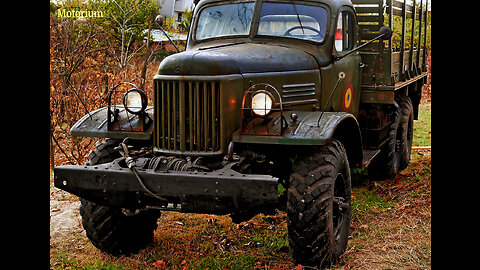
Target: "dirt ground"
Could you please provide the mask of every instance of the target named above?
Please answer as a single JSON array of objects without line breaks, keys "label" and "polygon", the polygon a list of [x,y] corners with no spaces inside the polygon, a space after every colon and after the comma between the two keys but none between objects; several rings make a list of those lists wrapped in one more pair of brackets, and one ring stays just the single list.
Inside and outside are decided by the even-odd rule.
[{"label": "dirt ground", "polygon": [[79,210],[80,204],[78,197],[53,186],[53,179],[51,176],[50,185],[50,245],[51,247],[71,241],[79,236],[77,234],[83,234],[86,239],[86,235],[81,223],[81,218]]}]

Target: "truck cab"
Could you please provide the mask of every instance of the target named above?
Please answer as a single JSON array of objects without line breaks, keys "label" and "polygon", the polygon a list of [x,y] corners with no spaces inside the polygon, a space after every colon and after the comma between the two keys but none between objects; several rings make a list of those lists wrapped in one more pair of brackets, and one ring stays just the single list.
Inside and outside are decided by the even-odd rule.
[{"label": "truck cab", "polygon": [[395,176],[409,162],[415,110],[426,73],[423,67],[411,63],[421,63],[425,50],[402,49],[401,59],[411,59],[409,65],[415,72],[408,76],[406,70],[395,69],[395,53],[385,50],[384,40],[391,42],[392,31],[383,25],[383,2],[375,0],[365,7],[347,0],[325,0],[291,1],[278,0],[234,1],[202,0],[196,5],[185,51],[169,56],[161,62],[153,79],[153,100],[148,100],[143,90],[128,82],[133,87],[123,92],[116,86],[109,91],[110,96],[123,95],[123,104],[112,103],[81,118],[72,128],[71,135],[76,136],[104,137],[91,154],[89,163],[84,165],[65,165],[55,167],[55,186],[80,197],[83,224],[89,238],[100,250],[116,255],[129,255],[137,252],[152,241],[157,219],[163,210],[191,213],[229,214],[234,222],[242,222],[259,213],[274,214],[277,209],[287,212],[288,236],[292,258],[299,264],[315,267],[324,267],[336,262],[346,249],[351,219],[351,168],[367,168],[372,177],[387,178]]},{"label": "truck cab", "polygon": [[[185,113],[192,113],[192,118],[186,115],[185,129],[179,130],[180,141],[166,145],[179,153],[189,152],[204,155],[208,152],[226,153],[229,143],[290,144],[320,145],[329,140],[310,128],[306,122],[328,120],[334,111],[338,117],[358,114],[361,76],[361,58],[358,51],[340,60],[336,58],[357,46],[359,41],[355,25],[355,13],[350,1],[311,1],[307,2],[251,1],[237,2],[201,1],[195,10],[192,23],[193,27],[188,36],[187,50],[169,57],[163,60],[154,79],[159,97],[167,89],[185,89],[184,100],[179,96],[175,98],[186,101]],[[249,112],[254,92],[245,90],[252,88],[263,92],[266,85],[271,86],[264,96],[272,107],[262,115]],[[360,165],[362,156],[359,133],[355,130],[351,140],[357,140],[357,147],[347,142],[353,163]],[[176,123],[159,122],[155,132]],[[207,100],[206,106],[195,106],[195,98]],[[199,141],[195,136],[202,127],[210,134],[205,134],[208,139],[203,139],[204,132],[199,132]],[[154,137],[160,145],[164,137],[158,133]],[[203,109],[215,111],[215,115],[199,112]],[[347,120],[346,125],[356,126],[355,120]],[[156,148],[161,152],[168,152],[163,145]],[[208,115],[196,119],[195,114]],[[198,125],[190,127],[190,121]],[[322,111],[327,112],[318,119]],[[344,74],[339,82],[339,74]],[[174,110],[183,111],[175,106]]]}]

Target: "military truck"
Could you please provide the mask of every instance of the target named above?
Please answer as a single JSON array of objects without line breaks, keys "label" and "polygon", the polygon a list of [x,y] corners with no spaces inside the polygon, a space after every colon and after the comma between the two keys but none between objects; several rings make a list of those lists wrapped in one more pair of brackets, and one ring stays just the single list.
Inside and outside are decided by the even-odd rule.
[{"label": "military truck", "polygon": [[[109,90],[109,105],[84,115],[71,129],[71,135],[104,138],[96,144],[86,165],[63,165],[54,168],[54,185],[80,197],[82,223],[91,242],[102,251],[119,256],[137,253],[151,243],[161,211],[229,215],[236,224],[259,214],[274,215],[278,209],[287,213],[289,249],[295,262],[306,266],[324,267],[336,262],[346,249],[352,216],[351,199],[351,169],[367,168],[370,177],[377,179],[392,178],[409,164],[413,133],[413,120],[417,118],[422,86],[426,79],[426,10],[395,0],[369,0],[312,0],[299,1],[281,0],[201,0],[195,8],[185,51],[168,56],[161,62],[153,79],[153,100],[148,100],[146,93],[131,83],[120,83]],[[394,33],[400,37],[400,47],[392,43],[393,16],[401,18],[403,27]],[[407,40],[407,18],[414,26]]]}]

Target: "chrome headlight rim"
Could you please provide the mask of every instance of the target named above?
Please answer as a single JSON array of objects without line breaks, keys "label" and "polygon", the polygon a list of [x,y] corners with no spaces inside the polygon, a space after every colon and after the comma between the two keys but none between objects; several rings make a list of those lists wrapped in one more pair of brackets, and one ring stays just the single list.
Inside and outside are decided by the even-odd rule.
[{"label": "chrome headlight rim", "polygon": [[[145,110],[147,106],[148,100],[146,95],[144,91],[140,89],[136,88],[132,88],[128,90],[124,93],[123,100],[123,104],[126,110],[130,113],[138,115],[142,114]],[[134,93],[138,93],[139,95],[140,100],[136,102],[141,106],[136,105],[133,109],[132,106],[128,106],[128,100],[130,94],[130,96]]]}]

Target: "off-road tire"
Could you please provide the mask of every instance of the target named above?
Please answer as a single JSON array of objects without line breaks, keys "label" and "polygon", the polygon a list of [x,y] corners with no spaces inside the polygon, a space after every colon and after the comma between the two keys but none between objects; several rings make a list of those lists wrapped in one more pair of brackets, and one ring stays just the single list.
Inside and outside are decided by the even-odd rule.
[{"label": "off-road tire", "polygon": [[408,97],[401,97],[398,101],[400,112],[400,124],[399,128],[401,129],[401,138],[399,147],[400,157],[400,165],[399,170],[403,170],[408,166],[410,159],[413,140],[413,128],[414,122],[413,107],[411,99]]},{"label": "off-road tire", "polygon": [[[142,249],[148,246],[153,240],[153,236],[157,226],[157,220],[160,216],[161,212],[157,210],[146,210],[128,211],[117,208],[100,205],[82,198],[80,198],[81,204],[80,209],[80,213],[82,217],[82,224],[87,236],[94,246],[104,252],[117,256],[123,255],[128,256],[137,253]],[[109,162],[121,156],[118,152],[113,150],[122,141],[110,139],[106,139],[95,144],[95,148],[89,155],[89,161],[86,165],[94,165]]]},{"label": "off-road tire", "polygon": [[80,213],[82,217],[82,224],[86,232],[87,237],[92,243],[96,247],[102,251],[118,257],[122,255],[128,256],[135,254],[149,245],[153,240],[154,232],[157,227],[157,220],[160,216],[160,211],[152,210],[142,210],[137,213],[128,216],[122,209],[99,205],[84,199],[81,199]]},{"label": "off-road tire", "polygon": [[89,153],[89,161],[85,164],[91,166],[96,164],[100,164],[110,162],[117,158],[121,157],[119,152],[113,149],[120,144],[121,140],[110,139],[108,138],[101,141],[96,141],[94,150]]},{"label": "off-road tire", "polygon": [[388,137],[388,141],[381,147],[381,151],[377,157],[373,159],[371,163],[368,167],[368,173],[371,179],[379,181],[395,177],[400,170],[400,162],[401,158],[400,151],[400,142],[402,136],[400,130],[401,113],[399,107],[395,107],[392,113],[390,118],[391,122],[389,128]]},{"label": "off-road tire", "polygon": [[394,110],[391,116],[391,123],[389,127],[388,140],[382,147],[379,156],[373,160],[368,169],[369,176],[374,180],[382,180],[394,178],[400,171],[406,168],[409,162],[413,139],[413,106],[409,97],[401,97],[396,100],[397,105]]},{"label": "off-road tire", "polygon": [[345,149],[341,142],[333,140],[328,144],[314,149],[309,153],[304,153],[297,157],[293,165],[287,197],[287,223],[289,244],[292,257],[296,263],[306,266],[321,268],[327,267],[336,262],[346,249],[351,221],[351,178],[349,165]]}]

